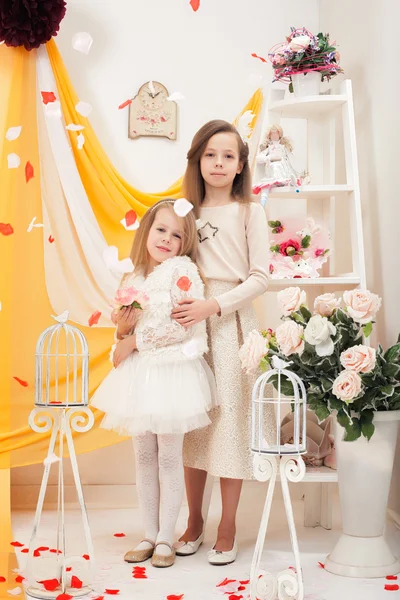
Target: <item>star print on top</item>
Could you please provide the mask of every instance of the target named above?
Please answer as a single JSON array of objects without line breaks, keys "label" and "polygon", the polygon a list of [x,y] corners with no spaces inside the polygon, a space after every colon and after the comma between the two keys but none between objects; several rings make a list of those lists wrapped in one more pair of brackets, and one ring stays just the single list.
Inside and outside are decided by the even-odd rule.
[{"label": "star print on top", "polygon": [[211,240],[215,238],[216,235],[219,230],[219,228],[211,225],[209,221],[207,223],[198,229],[198,234],[199,242],[201,243],[207,240]]}]

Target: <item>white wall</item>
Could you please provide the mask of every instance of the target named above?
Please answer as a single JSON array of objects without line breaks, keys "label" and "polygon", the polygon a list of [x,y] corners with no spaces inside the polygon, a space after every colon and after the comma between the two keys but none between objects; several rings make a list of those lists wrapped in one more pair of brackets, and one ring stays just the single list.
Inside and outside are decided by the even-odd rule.
[{"label": "white wall", "polygon": [[[103,147],[118,171],[134,186],[145,191],[164,190],[184,172],[187,152],[193,134],[206,121],[215,118],[231,120],[237,115],[258,86],[254,84],[255,76],[263,75],[267,94],[271,75],[271,66],[251,57],[252,52],[266,57],[270,48],[286,36],[291,26],[305,26],[313,31],[318,29],[318,0],[287,0],[280,2],[269,0],[203,0],[197,13],[193,12],[187,0],[68,0],[67,13],[56,41],[73,84],[81,100],[91,103],[93,107],[90,119]],[[172,92],[179,91],[188,98],[179,110],[178,140],[174,142],[162,139],[144,138],[129,140],[127,136],[128,109],[118,111],[118,105],[135,95],[140,85],[150,79],[159,80]],[[80,457],[82,482],[89,484],[134,482],[134,468],[130,441]],[[42,465],[13,469],[13,483],[27,485],[41,481]],[[71,38],[77,31],[89,31],[95,41],[88,57],[78,53],[71,47]],[[70,471],[66,480],[72,481]]]},{"label": "white wall", "polygon": [[[383,299],[383,305],[378,318],[377,329],[379,341],[385,346],[395,343],[400,330],[400,312],[399,308],[400,286],[399,251],[400,197],[398,181],[399,173],[399,149],[400,129],[398,112],[400,87],[396,59],[400,8],[398,3],[387,0],[380,2],[373,0],[320,0],[320,25],[322,30],[330,32],[332,38],[337,41],[341,55],[341,63],[348,78],[352,79],[355,111],[366,256],[367,284],[370,290],[379,294]],[[399,441],[390,502],[393,509],[400,513],[400,445]]]}]

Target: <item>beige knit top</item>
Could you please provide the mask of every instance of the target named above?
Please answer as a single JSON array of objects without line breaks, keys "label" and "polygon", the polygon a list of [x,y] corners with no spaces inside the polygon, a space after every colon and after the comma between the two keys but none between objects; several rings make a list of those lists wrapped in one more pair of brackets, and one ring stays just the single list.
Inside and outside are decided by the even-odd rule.
[{"label": "beige knit top", "polygon": [[239,284],[235,288],[215,298],[221,309],[221,315],[228,314],[246,305],[265,292],[268,286],[269,261],[268,256],[268,227],[265,212],[262,206],[258,203],[242,204],[236,201],[220,207],[202,207],[200,213],[200,223],[198,223],[199,245],[199,252],[198,265],[206,279],[215,279]]}]

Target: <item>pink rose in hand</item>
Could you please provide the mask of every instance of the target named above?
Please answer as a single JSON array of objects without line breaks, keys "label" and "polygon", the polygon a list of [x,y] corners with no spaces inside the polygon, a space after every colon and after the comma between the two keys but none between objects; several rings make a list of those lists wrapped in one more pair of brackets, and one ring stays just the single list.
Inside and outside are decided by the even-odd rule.
[{"label": "pink rose in hand", "polygon": [[135,308],[141,309],[143,310],[147,304],[149,300],[148,296],[143,292],[133,287],[127,287],[125,288],[121,288],[117,291],[114,302],[116,306],[120,308],[125,307],[132,306],[135,302]]}]

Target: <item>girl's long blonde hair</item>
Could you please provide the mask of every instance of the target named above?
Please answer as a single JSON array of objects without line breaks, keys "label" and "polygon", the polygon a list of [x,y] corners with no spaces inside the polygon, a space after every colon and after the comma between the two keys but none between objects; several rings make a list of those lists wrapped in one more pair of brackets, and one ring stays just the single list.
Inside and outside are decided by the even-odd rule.
[{"label": "girl's long blonde hair", "polygon": [[289,139],[283,136],[283,128],[279,125],[272,125],[267,129],[264,141],[260,146],[260,151],[264,150],[272,143],[270,137],[271,133],[274,131],[278,132],[279,136],[279,141],[291,154],[293,151],[293,146]]},{"label": "girl's long blonde hair", "polygon": [[251,194],[251,174],[248,160],[249,152],[249,148],[243,141],[236,128],[231,124],[223,120],[212,120],[201,127],[194,137],[192,141],[191,147],[187,155],[188,163],[183,182],[183,192],[185,197],[194,205],[196,217],[199,218],[200,214],[200,208],[205,196],[205,186],[200,167],[200,161],[211,137],[219,133],[231,133],[235,135],[238,141],[239,157],[239,161],[242,166],[242,172],[237,174],[233,182],[232,189],[232,196],[239,202],[244,203],[248,203],[252,201]]},{"label": "girl's long blonde hair", "polygon": [[131,250],[130,257],[135,267],[135,271],[142,270],[147,276],[150,257],[147,248],[147,242],[150,230],[154,222],[156,215],[160,209],[166,208],[173,212],[177,219],[182,222],[183,236],[179,253],[180,256],[189,256],[193,262],[196,263],[198,251],[198,239],[195,215],[193,209],[184,217],[177,216],[173,209],[175,200],[171,199],[165,199],[158,202],[149,209],[147,211],[141,221],[139,229],[136,231]]}]

